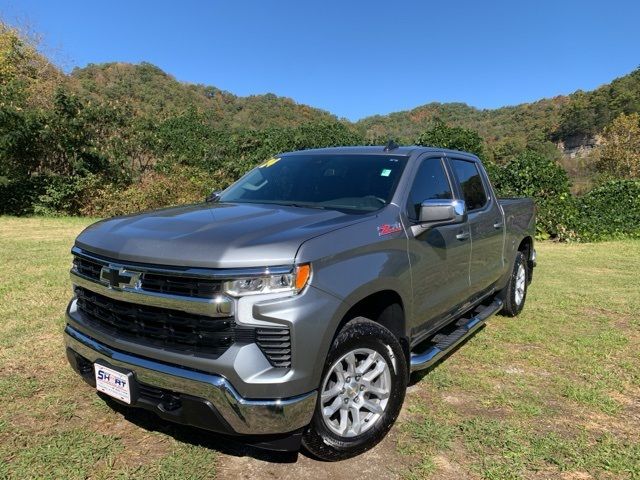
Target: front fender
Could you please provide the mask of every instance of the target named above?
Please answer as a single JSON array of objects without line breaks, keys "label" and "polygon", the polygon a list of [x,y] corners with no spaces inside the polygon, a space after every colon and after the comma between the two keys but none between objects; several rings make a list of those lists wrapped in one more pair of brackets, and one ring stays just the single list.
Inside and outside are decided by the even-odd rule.
[{"label": "front fender", "polygon": [[342,304],[338,315],[344,316],[351,307],[371,294],[385,290],[390,290],[398,294],[402,300],[406,320],[412,317],[412,296],[411,273],[407,249],[407,236],[404,229],[385,235],[379,235],[377,227],[382,224],[393,224],[399,222],[396,209],[369,221],[350,226],[307,241],[299,248],[297,262],[311,262],[313,268],[312,285],[342,300]]}]

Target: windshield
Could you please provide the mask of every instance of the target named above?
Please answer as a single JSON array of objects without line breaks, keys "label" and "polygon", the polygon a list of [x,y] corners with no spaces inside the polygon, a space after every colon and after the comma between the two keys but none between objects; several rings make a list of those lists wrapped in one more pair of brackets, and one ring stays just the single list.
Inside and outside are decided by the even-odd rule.
[{"label": "windshield", "polygon": [[226,190],[220,197],[219,202],[250,203],[271,203],[316,208],[324,208],[363,211],[376,211],[390,202],[406,162],[406,157],[389,155],[322,154],[318,155],[297,154],[270,159],[251,171]]}]

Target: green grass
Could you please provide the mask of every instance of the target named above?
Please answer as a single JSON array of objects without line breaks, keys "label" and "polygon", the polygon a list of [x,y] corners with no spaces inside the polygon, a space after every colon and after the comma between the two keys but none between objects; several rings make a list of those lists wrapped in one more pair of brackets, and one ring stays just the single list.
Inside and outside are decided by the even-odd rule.
[{"label": "green grass", "polygon": [[165,433],[148,431],[128,421],[108,407],[68,368],[62,342],[65,308],[71,294],[68,272],[71,260],[69,252],[74,238],[90,221],[86,219],[19,219],[0,216],[0,294],[0,398],[3,408],[0,412],[0,478],[39,478],[64,479],[99,478],[157,478],[161,479],[214,478],[218,453],[204,446],[196,446],[180,442]]},{"label": "green grass", "polygon": [[407,478],[457,478],[466,476],[490,479],[531,478],[640,478],[640,335],[638,322],[640,306],[640,241],[627,241],[584,245],[538,244],[539,262],[523,313],[517,318],[493,317],[482,331],[420,381],[408,397],[409,407],[399,440],[399,452],[415,462],[405,473]]},{"label": "green grass", "polygon": [[[483,478],[492,479],[603,478],[640,479],[640,240],[580,245],[538,244],[539,262],[524,312],[517,318],[493,317],[485,328],[410,389],[403,414],[393,432],[394,440],[379,447],[393,450],[383,455],[365,454],[366,462],[382,462],[391,455],[405,469],[400,473],[407,478]],[[90,221],[86,219],[0,218],[0,338],[0,478],[164,478],[214,478],[228,457],[212,448],[213,442],[184,442],[166,422],[149,422],[159,429],[149,430],[110,408],[67,367],[62,341],[64,310],[71,293],[68,277],[72,240]],[[253,474],[264,476],[264,465],[249,459]],[[290,472],[302,472],[306,462],[288,465]],[[342,462],[346,477],[355,461]]]}]

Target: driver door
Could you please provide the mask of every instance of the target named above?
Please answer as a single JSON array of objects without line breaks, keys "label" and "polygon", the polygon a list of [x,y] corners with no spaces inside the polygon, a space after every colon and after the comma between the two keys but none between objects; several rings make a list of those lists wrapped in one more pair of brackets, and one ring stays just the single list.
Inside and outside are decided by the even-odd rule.
[{"label": "driver door", "polygon": [[470,232],[468,222],[423,229],[419,227],[419,211],[423,201],[433,199],[454,199],[452,184],[444,160],[439,157],[429,157],[421,160],[407,199],[406,213],[412,228],[408,229],[408,248],[412,279],[414,318],[412,335],[433,326],[457,305],[465,302],[469,289],[469,269],[471,254]]}]

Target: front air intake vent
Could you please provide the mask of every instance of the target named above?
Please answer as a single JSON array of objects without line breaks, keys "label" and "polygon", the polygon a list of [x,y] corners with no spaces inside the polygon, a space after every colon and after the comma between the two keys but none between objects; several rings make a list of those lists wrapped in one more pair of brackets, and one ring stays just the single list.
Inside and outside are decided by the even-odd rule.
[{"label": "front air intake vent", "polygon": [[256,342],[273,367],[281,368],[291,368],[291,340],[289,328],[258,328],[256,331]]}]

